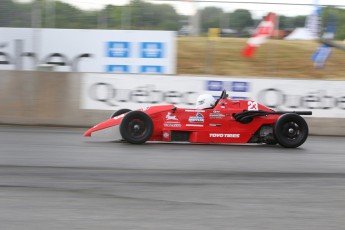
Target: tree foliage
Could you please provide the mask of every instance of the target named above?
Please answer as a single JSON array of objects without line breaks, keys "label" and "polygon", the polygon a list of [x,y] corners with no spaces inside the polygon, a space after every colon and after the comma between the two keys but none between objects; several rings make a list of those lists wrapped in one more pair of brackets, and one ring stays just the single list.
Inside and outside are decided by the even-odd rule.
[{"label": "tree foliage", "polygon": [[[57,1],[35,0],[31,3],[19,3],[12,0],[1,0],[0,9],[0,27],[33,27],[33,22],[34,14],[39,14],[40,23],[39,27],[46,28],[52,27],[57,28],[106,29],[124,29],[147,30],[168,30],[177,31],[184,25],[189,23],[189,17],[185,15],[179,15],[171,5],[167,4],[153,4],[143,0],[131,0],[127,5],[121,6],[108,5],[101,10],[89,11],[85,11],[68,4]],[[253,28],[258,24],[259,20],[254,20],[250,11],[243,9],[238,9],[232,12],[225,12],[220,8],[211,6],[201,9],[199,13],[200,17],[200,30],[205,33],[210,28],[232,29],[243,35],[245,30],[249,28]],[[337,19],[337,30],[336,39],[345,39],[345,10],[337,8],[324,8],[322,17],[324,26],[327,22],[327,15],[334,14]],[[297,16],[293,17],[279,16],[279,29],[287,29],[291,30],[297,27],[304,27],[306,16]]]},{"label": "tree foliage", "polygon": [[254,21],[251,14],[248,10],[243,9],[240,9],[236,10],[232,13],[231,13],[229,18],[230,22],[230,27],[240,32],[241,32],[247,27],[252,27],[254,22]]},{"label": "tree foliage", "polygon": [[224,14],[222,9],[215,7],[207,7],[200,11],[201,17],[200,15],[201,21],[201,27],[203,30],[203,32],[207,32],[208,28],[219,28],[220,26],[220,21],[223,14]]}]

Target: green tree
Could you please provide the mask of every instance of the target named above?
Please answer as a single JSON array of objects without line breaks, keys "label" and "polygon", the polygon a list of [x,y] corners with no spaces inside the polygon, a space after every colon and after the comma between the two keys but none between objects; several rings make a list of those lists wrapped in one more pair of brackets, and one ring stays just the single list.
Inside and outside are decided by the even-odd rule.
[{"label": "green tree", "polygon": [[283,30],[286,29],[291,29],[297,27],[294,24],[294,17],[289,17],[281,15],[278,20],[279,24],[279,29]]},{"label": "green tree", "polygon": [[222,9],[215,7],[207,7],[202,10],[201,11],[201,24],[202,32],[207,32],[209,28],[219,28],[220,26],[220,20],[223,14],[224,14]]},{"label": "green tree", "polygon": [[179,16],[171,5],[163,4],[153,4],[145,2],[141,0],[133,0],[130,2],[131,12],[131,18],[133,29],[149,29],[172,30],[177,30],[179,27]]},{"label": "green tree", "polygon": [[[16,5],[10,0],[1,0],[0,9],[0,25],[1,27],[5,27],[12,26],[13,22],[13,21],[17,21],[15,18],[16,13],[17,15]],[[17,24],[17,22],[13,23],[16,24]]]},{"label": "green tree", "polygon": [[231,28],[235,29],[239,32],[242,32],[244,28],[248,27],[252,27],[254,25],[254,21],[250,12],[250,11],[243,9],[238,9],[231,13],[230,12],[229,19],[229,24]]},{"label": "green tree", "polygon": [[179,16],[176,11],[171,5],[165,4],[160,4],[162,5],[158,5],[152,9],[154,14],[159,18],[153,20],[157,23],[152,23],[152,24],[157,26],[157,29],[163,30],[167,30],[176,31],[180,28],[179,17]]},{"label": "green tree", "polygon": [[330,24],[330,20],[335,20],[336,26],[336,34],[335,39],[340,40],[341,40],[345,39],[345,10],[343,9],[338,9],[331,7],[326,7],[328,8],[324,8],[323,13],[323,24],[322,22],[323,27],[326,27],[329,22]]},{"label": "green tree", "polygon": [[84,12],[66,3],[64,3],[57,1],[55,7],[55,15],[56,13],[55,20],[55,27],[58,28],[96,28],[97,26],[97,12],[90,11],[86,12]]},{"label": "green tree", "polygon": [[297,16],[293,18],[293,23],[294,27],[305,27],[305,24],[307,16]]},{"label": "green tree", "polygon": [[115,29],[130,29],[128,28],[123,28],[126,24],[127,17],[131,16],[130,15],[126,15],[127,13],[126,9],[127,10],[126,6],[114,6],[108,5],[106,8],[107,13],[108,27],[108,28]]}]

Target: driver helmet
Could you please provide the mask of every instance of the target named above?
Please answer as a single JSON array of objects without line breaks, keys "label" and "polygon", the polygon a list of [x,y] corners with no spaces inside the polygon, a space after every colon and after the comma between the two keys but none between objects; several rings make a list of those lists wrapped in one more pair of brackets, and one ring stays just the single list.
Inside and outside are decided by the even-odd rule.
[{"label": "driver helmet", "polygon": [[196,109],[200,109],[213,108],[215,105],[216,100],[215,99],[212,95],[208,94],[204,94],[200,95],[197,99],[196,105]]}]

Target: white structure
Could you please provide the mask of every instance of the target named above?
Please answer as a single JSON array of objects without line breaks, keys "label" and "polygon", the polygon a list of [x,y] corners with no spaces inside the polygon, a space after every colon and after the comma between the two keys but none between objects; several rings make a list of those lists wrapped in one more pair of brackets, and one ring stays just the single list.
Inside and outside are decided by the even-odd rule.
[{"label": "white structure", "polygon": [[93,30],[71,29],[44,29],[20,28],[0,28],[0,70],[35,70],[39,67],[50,65],[54,66],[54,71],[69,72],[97,72],[120,73],[149,74],[176,74],[176,31],[170,31],[121,30]]},{"label": "white structure", "polygon": [[303,27],[298,27],[300,28],[297,28],[290,34],[286,37],[285,36],[284,40],[314,40],[318,39],[318,37],[312,34],[307,28]]}]

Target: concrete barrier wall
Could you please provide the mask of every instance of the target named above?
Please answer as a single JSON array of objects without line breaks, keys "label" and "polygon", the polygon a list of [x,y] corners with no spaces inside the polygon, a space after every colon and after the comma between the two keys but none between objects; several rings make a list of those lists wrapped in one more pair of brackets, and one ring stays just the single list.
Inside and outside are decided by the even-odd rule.
[{"label": "concrete barrier wall", "polygon": [[[112,112],[105,110],[88,110],[80,109],[80,89],[82,73],[44,72],[8,71],[0,71],[0,124],[37,125],[68,126],[83,127],[87,128],[96,124],[104,120],[110,116]],[[318,118],[308,117],[306,119],[309,125],[311,134],[318,135],[340,135],[345,136],[345,119],[341,118]]]},{"label": "concrete barrier wall", "polygon": [[4,71],[0,71],[0,123],[5,124],[42,125],[81,126],[91,126],[102,120],[109,115],[110,111],[84,110],[80,109],[80,83],[82,74],[76,73],[46,72]]}]

